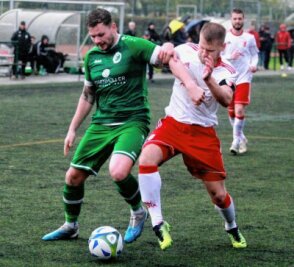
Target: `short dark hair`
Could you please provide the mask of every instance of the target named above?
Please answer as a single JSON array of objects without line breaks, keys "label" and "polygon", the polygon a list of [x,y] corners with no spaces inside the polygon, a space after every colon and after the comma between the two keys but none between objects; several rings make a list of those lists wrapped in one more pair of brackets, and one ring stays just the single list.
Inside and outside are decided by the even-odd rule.
[{"label": "short dark hair", "polygon": [[43,42],[45,40],[49,41],[49,37],[46,35],[42,35],[41,38],[41,42]]},{"label": "short dark hair", "polygon": [[236,8],[234,8],[231,13],[242,14],[244,18],[244,13],[242,9]]},{"label": "short dark hair", "polygon": [[92,11],[91,11],[88,16],[87,21],[87,26],[90,27],[95,27],[97,24],[102,23],[105,25],[110,25],[112,22],[112,18],[110,12],[107,11],[107,10],[100,8],[97,9]]},{"label": "short dark hair", "polygon": [[209,22],[207,23],[205,23],[200,32],[200,36],[201,34],[205,40],[209,43],[216,41],[221,44],[224,43],[225,38],[226,34],[226,29],[221,25],[217,23]]},{"label": "short dark hair", "polygon": [[26,25],[25,21],[21,21],[20,24],[21,25]]}]

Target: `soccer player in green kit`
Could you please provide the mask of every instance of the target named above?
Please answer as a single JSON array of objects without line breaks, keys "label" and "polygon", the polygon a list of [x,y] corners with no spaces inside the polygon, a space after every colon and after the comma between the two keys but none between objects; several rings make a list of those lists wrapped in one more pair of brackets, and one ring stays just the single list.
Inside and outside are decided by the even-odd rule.
[{"label": "soccer player in green kit", "polygon": [[77,238],[79,233],[78,217],[80,212],[84,196],[84,183],[90,174],[98,175],[99,169],[110,156],[109,171],[110,175],[117,187],[119,193],[130,206],[131,213],[130,222],[124,236],[124,242],[130,243],[137,239],[141,233],[148,213],[142,205],[138,182],[130,172],[141,151],[142,146],[149,131],[150,116],[149,105],[147,97],[146,63],[154,64],[167,63],[174,55],[173,46],[168,43],[160,47],[142,38],[133,37],[119,34],[109,12],[103,9],[96,9],[89,14],[87,23],[89,35],[96,46],[86,53],[85,62],[85,78],[83,91],[80,97],[76,110],[69,127],[64,143],[64,154],[67,155],[76,138],[76,132],[96,102],[97,108],[93,116],[92,121],[76,150],[69,169],[66,173],[63,194],[65,214],[65,223],[58,229],[42,237],[45,241]]}]

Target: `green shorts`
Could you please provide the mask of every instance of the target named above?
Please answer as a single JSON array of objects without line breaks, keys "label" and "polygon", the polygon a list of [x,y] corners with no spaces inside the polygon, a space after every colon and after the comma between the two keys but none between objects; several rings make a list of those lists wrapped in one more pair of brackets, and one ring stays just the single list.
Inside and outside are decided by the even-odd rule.
[{"label": "green shorts", "polygon": [[95,175],[97,175],[101,167],[110,156],[112,154],[123,154],[131,158],[135,163],[141,151],[142,146],[150,130],[144,122],[128,122],[122,125],[110,126],[95,124],[91,124],[80,142],[76,150],[70,166],[85,170]]}]

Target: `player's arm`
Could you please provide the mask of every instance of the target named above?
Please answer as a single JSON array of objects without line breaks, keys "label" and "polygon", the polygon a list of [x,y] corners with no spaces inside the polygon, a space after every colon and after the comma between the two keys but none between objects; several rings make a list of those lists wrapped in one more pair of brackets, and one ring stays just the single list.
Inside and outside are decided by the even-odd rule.
[{"label": "player's arm", "polygon": [[253,38],[252,45],[250,45],[249,50],[251,57],[250,65],[249,67],[250,71],[254,73],[255,72],[257,71],[258,61],[259,61],[258,52],[259,51],[256,45],[256,43],[253,37],[252,40]]},{"label": "player's arm", "polygon": [[226,82],[224,79],[219,85],[212,76],[210,76],[206,79],[204,79],[204,80],[214,97],[222,106],[226,107],[231,103],[233,95],[233,84],[226,84]]},{"label": "player's arm", "polygon": [[174,45],[168,41],[161,46],[160,51],[158,56],[158,60],[163,64],[169,64],[170,59],[172,58],[176,58],[176,54],[174,50]]},{"label": "player's arm", "polygon": [[253,73],[257,71],[257,67],[259,58],[258,57],[258,53],[254,51],[252,51],[251,54],[251,59],[249,68],[252,73],[253,71]]},{"label": "player's arm", "polygon": [[94,88],[90,86],[86,85],[85,84],[77,106],[76,110],[69,127],[67,135],[64,142],[64,154],[66,157],[68,153],[71,147],[72,147],[76,137],[76,132],[80,126],[91,110],[93,105],[95,102],[95,95]]},{"label": "player's arm", "polygon": [[213,58],[209,56],[205,58],[205,69],[203,75],[203,79],[206,84],[214,97],[222,106],[227,107],[230,103],[232,101],[234,85],[233,83],[229,84],[227,84],[226,80],[221,81],[219,85],[211,75],[214,67],[214,63]]},{"label": "player's arm", "polygon": [[200,87],[198,85],[194,79],[191,76],[187,69],[182,62],[178,59],[171,58],[169,62],[169,65],[172,72],[174,76],[180,80],[181,80],[189,95],[191,99],[196,105],[200,105],[203,101],[205,96],[204,94],[204,90]]}]

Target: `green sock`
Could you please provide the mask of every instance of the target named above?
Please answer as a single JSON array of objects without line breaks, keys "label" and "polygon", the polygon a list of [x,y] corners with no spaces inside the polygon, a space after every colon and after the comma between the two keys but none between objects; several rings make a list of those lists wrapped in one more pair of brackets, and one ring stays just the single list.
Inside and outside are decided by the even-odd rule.
[{"label": "green sock", "polygon": [[80,213],[84,195],[84,184],[83,184],[79,186],[70,186],[66,184],[64,186],[63,193],[63,197],[65,214],[65,218],[66,222],[76,222]]},{"label": "green sock", "polygon": [[141,197],[137,180],[130,174],[123,180],[118,182],[114,181],[117,187],[117,189],[120,194],[131,207],[134,211],[139,209],[142,206],[141,201]]}]

